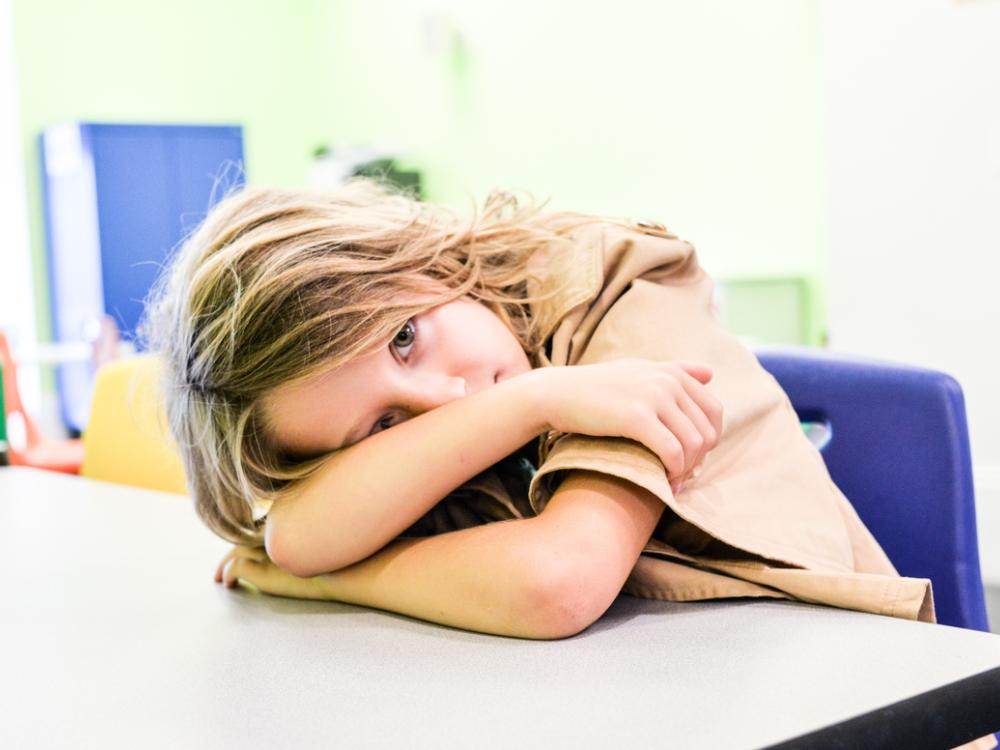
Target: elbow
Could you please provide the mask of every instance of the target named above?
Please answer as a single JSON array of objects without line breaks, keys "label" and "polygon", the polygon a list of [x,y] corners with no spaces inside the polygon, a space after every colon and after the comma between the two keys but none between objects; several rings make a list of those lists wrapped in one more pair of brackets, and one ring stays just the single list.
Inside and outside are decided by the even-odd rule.
[{"label": "elbow", "polygon": [[270,517],[266,520],[264,535],[264,544],[268,557],[276,566],[293,575],[299,575],[294,571],[296,561],[291,559],[290,552],[291,545],[287,544],[287,534],[279,532],[276,525]]},{"label": "elbow", "polygon": [[536,638],[543,639],[561,639],[574,636],[585,630],[600,618],[614,600],[614,596],[609,600],[601,594],[600,587],[593,586],[581,566],[561,563],[546,568],[544,573],[534,575],[532,583],[525,589],[529,592],[526,617]]},{"label": "elbow", "polygon": [[304,552],[303,546],[297,543],[290,533],[289,528],[282,528],[269,517],[266,523],[264,537],[265,549],[272,562],[278,567],[291,575],[302,578],[308,578],[333,570],[319,570]]}]

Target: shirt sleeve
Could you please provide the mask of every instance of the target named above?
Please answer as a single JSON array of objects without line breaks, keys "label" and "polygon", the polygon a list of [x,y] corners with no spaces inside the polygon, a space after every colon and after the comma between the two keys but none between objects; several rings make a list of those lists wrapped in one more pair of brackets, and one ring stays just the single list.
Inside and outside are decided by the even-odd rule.
[{"label": "shirt sleeve", "polygon": [[603,272],[598,290],[566,315],[553,332],[552,365],[583,365],[634,356],[657,361],[682,360],[708,364],[714,375],[706,387],[723,405],[723,430],[716,448],[708,453],[698,475],[685,482],[685,490],[675,498],[659,456],[640,443],[627,439],[550,432],[541,443],[538,469],[528,489],[532,510],[540,514],[569,469],[595,470],[631,481],[656,495],[680,517],[725,544],[784,565],[832,571],[863,571],[895,575],[895,570],[872,537],[861,539],[844,520],[857,515],[830,478],[821,456],[806,437],[786,394],[746,347],[719,321],[713,302],[714,283],[699,265],[694,246],[666,233],[637,231],[618,226],[588,240],[599,242]]}]

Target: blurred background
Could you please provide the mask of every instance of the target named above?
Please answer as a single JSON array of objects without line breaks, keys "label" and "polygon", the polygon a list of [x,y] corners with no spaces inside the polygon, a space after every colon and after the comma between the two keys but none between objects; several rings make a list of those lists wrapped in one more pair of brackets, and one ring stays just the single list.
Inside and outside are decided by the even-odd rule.
[{"label": "blurred background", "polygon": [[[559,208],[659,221],[697,247],[704,267],[719,281],[719,303],[730,327],[751,344],[801,344],[944,370],[962,384],[968,410],[984,578],[1000,586],[1000,392],[995,387],[1000,296],[994,285],[1000,266],[1000,3],[996,0],[622,0],[616,3],[509,0],[503,3],[442,0],[175,0],[168,4],[119,0],[0,0],[0,324],[16,360],[23,407],[51,437],[74,438],[85,428],[94,368],[134,348],[134,327],[145,291],[178,241],[204,217],[217,184],[331,185],[351,174],[376,172],[417,189],[423,198],[467,211],[495,188],[525,190]],[[24,438],[26,426],[7,425],[11,445]]]}]

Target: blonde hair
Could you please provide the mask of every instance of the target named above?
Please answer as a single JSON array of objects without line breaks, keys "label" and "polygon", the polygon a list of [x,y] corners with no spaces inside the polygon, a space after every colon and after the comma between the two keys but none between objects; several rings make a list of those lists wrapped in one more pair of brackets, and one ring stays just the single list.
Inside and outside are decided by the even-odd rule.
[{"label": "blonde hair", "polygon": [[[528,260],[543,244],[563,240],[577,226],[614,220],[568,212],[543,212],[545,203],[520,206],[512,193],[493,192],[480,213],[463,222],[452,210],[417,201],[404,192],[369,178],[355,178],[334,191],[322,192],[249,187],[223,198],[181,247],[149,296],[142,332],[149,346],[163,355],[168,423],[181,453],[188,484],[199,517],[218,535],[236,544],[262,545],[263,517],[273,501],[317,468],[328,456],[305,458],[283,454],[269,437],[262,413],[262,399],[277,387],[341,365],[391,342],[410,317],[468,294],[492,310],[518,338],[534,368],[544,341],[543,322],[532,318],[527,302],[543,301],[564,290],[528,271]],[[531,295],[528,290],[548,286],[547,292]],[[415,293],[425,301],[405,302]]]}]

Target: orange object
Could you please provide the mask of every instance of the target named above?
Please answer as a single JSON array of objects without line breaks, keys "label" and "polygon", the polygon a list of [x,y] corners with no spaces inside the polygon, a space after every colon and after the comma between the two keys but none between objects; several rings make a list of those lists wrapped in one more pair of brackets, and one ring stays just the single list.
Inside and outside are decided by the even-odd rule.
[{"label": "orange object", "polygon": [[[44,435],[34,418],[24,410],[17,383],[17,365],[13,358],[6,335],[0,330],[0,364],[3,368],[3,381],[5,416],[8,427],[8,448],[10,465],[26,466],[78,475],[83,459],[83,445],[80,439],[55,439]],[[24,426],[24,442],[12,439],[10,424],[19,420]]]}]

